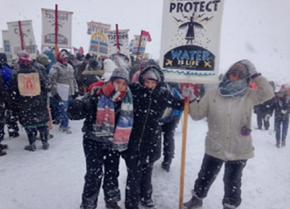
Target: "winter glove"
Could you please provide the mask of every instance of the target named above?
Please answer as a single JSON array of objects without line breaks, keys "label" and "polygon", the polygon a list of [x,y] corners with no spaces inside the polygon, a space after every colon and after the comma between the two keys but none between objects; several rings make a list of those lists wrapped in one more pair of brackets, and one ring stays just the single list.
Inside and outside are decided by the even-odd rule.
[{"label": "winter glove", "polygon": [[182,91],[182,96],[187,100],[190,102],[192,102],[196,100],[197,98],[194,93],[192,88],[183,88]]}]

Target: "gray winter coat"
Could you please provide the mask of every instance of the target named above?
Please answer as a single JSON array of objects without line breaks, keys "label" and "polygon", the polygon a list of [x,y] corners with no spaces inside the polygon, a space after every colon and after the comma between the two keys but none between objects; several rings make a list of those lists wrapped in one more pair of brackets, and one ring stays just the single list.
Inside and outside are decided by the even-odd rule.
[{"label": "gray winter coat", "polygon": [[57,63],[53,65],[51,70],[50,71],[49,75],[51,84],[51,91],[52,95],[56,95],[57,93],[57,84],[64,84],[69,85],[69,94],[70,96],[76,94],[74,93],[78,92],[78,87],[74,74],[74,70],[72,66],[70,64],[64,65],[59,62],[57,62]]},{"label": "gray winter coat", "polygon": [[209,155],[225,161],[230,160],[245,160],[254,157],[254,147],[253,147],[251,135],[245,136],[241,135],[241,131],[242,127],[251,128],[251,120],[253,107],[258,104],[260,104],[270,99],[274,96],[273,90],[268,81],[264,77],[260,76],[255,79],[257,86],[257,90],[250,89],[244,96],[236,98],[226,98],[219,95],[218,89],[211,90],[203,97],[199,103],[195,102],[190,105],[190,115],[195,120],[199,120],[206,117],[208,122],[208,132],[206,137],[205,152]]}]

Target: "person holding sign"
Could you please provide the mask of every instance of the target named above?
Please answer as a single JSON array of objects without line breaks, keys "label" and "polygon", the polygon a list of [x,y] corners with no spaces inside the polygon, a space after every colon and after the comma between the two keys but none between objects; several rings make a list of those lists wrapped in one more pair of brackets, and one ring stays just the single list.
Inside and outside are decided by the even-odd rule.
[{"label": "person holding sign", "polygon": [[13,99],[16,106],[20,124],[24,126],[26,132],[28,137],[29,143],[25,148],[25,150],[30,151],[36,151],[36,136],[38,131],[39,131],[42,144],[42,148],[45,150],[49,148],[48,139],[48,123],[47,125],[49,119],[47,105],[48,89],[46,80],[40,72],[36,69],[32,67],[32,60],[27,52],[21,52],[18,54],[19,58],[19,70],[16,74],[13,84],[13,92],[15,92],[15,95],[13,95]]},{"label": "person holding sign", "polygon": [[[192,91],[184,91],[183,94],[185,97],[189,97],[192,102],[190,105],[190,114],[193,120],[199,120],[206,117],[208,122],[208,131],[206,139],[205,153],[199,174],[194,186],[192,198],[188,202],[184,203],[184,209],[190,209],[202,207],[203,200],[206,196],[211,186],[219,172],[223,164],[225,164],[224,179],[224,192],[223,205],[224,209],[236,209],[241,203],[241,184],[242,173],[248,160],[254,156],[254,149],[252,144],[251,131],[251,125],[252,111],[254,106],[262,103],[274,97],[273,90],[268,81],[257,72],[255,67],[249,60],[242,60],[232,65],[217,88],[206,93],[204,97],[199,102],[195,101],[195,97]],[[252,79],[257,85],[257,90],[250,89],[249,84]]]},{"label": "person holding sign", "polygon": [[57,64],[53,65],[51,70],[49,73],[51,84],[52,102],[55,103],[57,117],[60,122],[60,131],[65,132],[63,133],[71,134],[71,131],[69,127],[69,119],[67,113],[67,108],[68,104],[72,97],[78,94],[78,86],[74,74],[74,70],[72,66],[68,63],[69,59],[69,52],[63,49],[58,53],[57,58]]}]

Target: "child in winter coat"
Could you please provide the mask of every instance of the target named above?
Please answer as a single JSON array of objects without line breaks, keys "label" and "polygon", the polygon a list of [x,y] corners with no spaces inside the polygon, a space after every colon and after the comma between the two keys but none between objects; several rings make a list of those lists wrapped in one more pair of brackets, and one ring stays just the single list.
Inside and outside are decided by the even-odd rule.
[{"label": "child in winter coat", "polygon": [[[218,88],[210,91],[198,102],[194,101],[194,97],[191,98],[192,102],[190,106],[190,115],[195,120],[199,120],[206,117],[208,122],[208,131],[206,139],[205,153],[199,174],[194,186],[192,198],[184,204],[184,209],[190,209],[202,207],[203,200],[206,196],[211,186],[219,172],[223,164],[225,164],[224,181],[224,185],[225,191],[223,201],[223,209],[236,209],[241,203],[241,184],[242,172],[246,164],[247,160],[254,156],[254,150],[251,137],[251,122],[252,110],[255,105],[260,104],[274,97],[273,90],[268,81],[257,72],[253,64],[247,60],[243,60],[234,64],[229,70],[224,77]],[[253,90],[249,88],[249,84],[250,80],[254,80],[257,85],[257,90]]]},{"label": "child in winter coat", "polygon": [[16,74],[14,81],[14,86],[13,91],[16,93],[13,95],[13,99],[16,104],[16,106],[20,124],[24,126],[26,132],[28,137],[29,143],[25,148],[25,150],[30,151],[36,151],[36,136],[38,131],[39,131],[42,144],[42,148],[45,150],[49,148],[48,139],[48,119],[49,121],[47,105],[48,89],[46,80],[40,72],[36,69],[32,67],[32,60],[26,52],[21,52],[19,55],[19,70]]},{"label": "child in winter coat", "polygon": [[171,107],[179,109],[182,109],[183,105],[183,101],[179,101],[173,98],[173,97],[168,90],[163,84],[163,75],[158,65],[149,65],[141,72],[139,79],[139,83],[130,85],[133,96],[134,106],[134,123],[128,147],[124,155],[127,167],[128,175],[127,180],[125,205],[127,209],[138,209],[140,200],[143,206],[151,208],[155,206],[152,199],[152,194],[153,190],[151,181],[154,162],[155,162],[161,157],[161,127],[159,123],[164,111],[167,107]]},{"label": "child in winter coat", "polygon": [[107,209],[120,209],[117,202],[120,201],[120,192],[118,186],[119,164],[120,156],[123,151],[127,149],[133,123],[133,100],[131,92],[128,86],[129,75],[126,69],[122,68],[116,68],[113,72],[111,78],[107,83],[99,82],[91,86],[90,91],[91,93],[84,96],[82,100],[74,100],[69,106],[68,111],[71,119],[80,119],[85,118],[84,124],[82,130],[84,133],[83,140],[83,144],[86,161],[86,169],[85,182],[82,197],[81,209],[96,209],[100,189],[102,182],[102,177],[104,177],[103,184],[104,195]]}]

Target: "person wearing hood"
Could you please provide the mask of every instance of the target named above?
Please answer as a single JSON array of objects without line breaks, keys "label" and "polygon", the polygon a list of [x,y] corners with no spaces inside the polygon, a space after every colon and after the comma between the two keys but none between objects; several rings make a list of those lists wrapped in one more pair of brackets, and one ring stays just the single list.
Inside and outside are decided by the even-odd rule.
[{"label": "person wearing hood", "polygon": [[103,81],[102,80],[104,74],[104,70],[103,65],[99,60],[98,62],[95,58],[91,58],[85,69],[81,74],[80,82],[81,84],[81,89],[83,89],[85,93],[86,92],[90,85],[99,81]]},{"label": "person wearing hood", "polygon": [[36,136],[38,131],[39,131],[43,149],[46,150],[49,148],[48,139],[48,126],[47,124],[49,119],[47,105],[47,97],[48,89],[46,81],[42,74],[36,69],[32,67],[32,60],[27,52],[22,51],[18,54],[19,58],[19,71],[17,72],[13,82],[13,87],[12,89],[14,93],[13,97],[13,101],[16,105],[17,112],[19,117],[20,124],[24,127],[28,137],[29,145],[25,146],[25,150],[30,151],[36,151]]},{"label": "person wearing hood", "polygon": [[287,93],[287,89],[282,89],[278,92],[277,92],[273,102],[271,113],[275,112],[274,113],[274,124],[275,128],[276,146],[278,148],[287,146],[286,145],[286,140],[288,132],[289,123],[290,105],[289,97]]},{"label": "person wearing hood", "polygon": [[69,125],[69,119],[67,113],[67,107],[71,99],[78,94],[78,86],[75,78],[74,71],[73,67],[68,63],[69,59],[69,52],[66,50],[61,50],[57,56],[57,63],[53,66],[49,73],[49,76],[51,84],[52,103],[54,104],[56,115],[56,117],[60,123],[60,127],[58,128],[63,132],[71,135],[71,131]]},{"label": "person wearing hood", "polygon": [[119,166],[120,156],[127,148],[133,124],[133,98],[128,83],[129,76],[126,68],[116,67],[109,81],[105,82],[100,81],[91,85],[87,94],[80,100],[79,99],[73,100],[68,109],[70,118],[75,120],[85,118],[84,124],[82,130],[84,132],[83,141],[83,145],[86,161],[86,169],[85,182],[82,197],[81,209],[96,209],[100,188],[102,184],[102,180],[104,177],[103,184],[104,196],[107,209],[120,209],[118,202],[120,199],[120,191],[118,187]]},{"label": "person wearing hood", "polygon": [[[270,99],[274,96],[272,88],[267,80],[257,72],[255,67],[249,60],[242,60],[232,65],[217,88],[207,92],[200,102],[195,101],[194,95],[189,91],[184,91],[184,96],[189,98],[192,102],[190,105],[190,114],[193,120],[200,120],[207,117],[208,125],[208,131],[205,144],[205,153],[199,173],[194,185],[192,197],[188,202],[184,203],[184,209],[190,209],[202,207],[203,200],[206,196],[211,186],[219,172],[223,164],[225,169],[224,174],[224,197],[222,202],[224,209],[236,209],[241,203],[241,184],[242,173],[248,160],[254,156],[254,149],[251,136],[251,125],[252,111],[254,106],[262,103]],[[257,90],[252,90],[249,86],[250,81],[254,81],[257,85]]]},{"label": "person wearing hood", "polygon": [[127,209],[139,209],[139,201],[143,207],[154,208],[154,203],[152,199],[153,188],[152,185],[152,173],[154,164],[161,156],[161,129],[160,120],[166,108],[170,107],[179,109],[183,109],[183,100],[176,100],[167,89],[163,82],[164,80],[163,75],[159,66],[155,64],[151,64],[146,66],[140,75],[138,83],[129,85],[133,95],[134,109],[134,122],[131,136],[129,141],[128,148],[124,153],[124,157],[126,162],[128,174],[127,178],[126,195],[125,205]]},{"label": "person wearing hood", "polygon": [[8,145],[4,144],[1,144],[1,143],[4,139],[4,135],[5,117],[5,112],[7,108],[7,104],[9,104],[11,87],[12,83],[13,75],[12,70],[8,64],[7,63],[7,57],[5,53],[0,53],[0,97],[1,99],[0,104],[0,156],[6,155],[6,153],[4,150],[8,148]]}]

